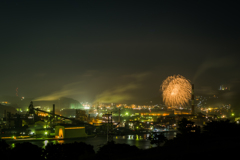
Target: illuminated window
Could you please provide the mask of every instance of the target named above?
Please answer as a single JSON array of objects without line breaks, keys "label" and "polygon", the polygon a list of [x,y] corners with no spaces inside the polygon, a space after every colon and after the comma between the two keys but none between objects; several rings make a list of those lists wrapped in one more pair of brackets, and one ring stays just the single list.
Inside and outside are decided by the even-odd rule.
[{"label": "illuminated window", "polygon": [[63,135],[63,131],[61,127],[59,130],[59,138],[64,138]]}]

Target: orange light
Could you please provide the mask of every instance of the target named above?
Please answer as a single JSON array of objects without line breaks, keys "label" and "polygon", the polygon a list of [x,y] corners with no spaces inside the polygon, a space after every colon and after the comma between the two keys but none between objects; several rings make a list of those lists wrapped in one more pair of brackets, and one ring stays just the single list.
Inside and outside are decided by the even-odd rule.
[{"label": "orange light", "polygon": [[69,128],[64,128],[67,129],[82,129],[86,127],[71,127]]},{"label": "orange light", "polygon": [[1,137],[1,139],[11,139],[13,137]]},{"label": "orange light", "polygon": [[63,135],[63,131],[61,127],[59,130],[59,134],[58,138],[61,137],[59,138],[64,138]]}]

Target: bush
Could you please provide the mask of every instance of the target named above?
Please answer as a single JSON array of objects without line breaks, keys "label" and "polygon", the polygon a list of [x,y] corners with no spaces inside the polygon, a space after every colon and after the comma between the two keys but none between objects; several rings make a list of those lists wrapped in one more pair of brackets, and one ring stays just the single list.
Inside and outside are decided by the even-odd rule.
[{"label": "bush", "polygon": [[34,145],[28,142],[23,142],[25,143],[16,143],[14,148],[11,150],[11,154],[9,159],[15,159],[32,160],[42,160],[45,158],[42,155],[43,151],[44,150],[36,145]]},{"label": "bush", "polygon": [[0,151],[1,157],[7,157],[7,155],[8,155],[10,151],[10,147],[6,142],[5,140],[0,140]]},{"label": "bush", "polygon": [[81,157],[87,157],[91,155],[94,155],[95,153],[93,149],[93,146],[82,142],[73,142],[75,143],[59,144],[54,144],[50,143],[45,147],[44,156],[46,159],[50,160],[54,159],[61,160],[65,159],[64,160],[68,159],[75,160],[79,159]]},{"label": "bush", "polygon": [[112,142],[109,142],[105,145],[100,148],[96,155],[98,158],[107,160],[110,159],[123,159],[127,157],[128,158],[132,156],[134,156],[138,153],[140,153],[140,149],[139,149],[135,146],[131,146],[127,144],[115,144],[113,140]]}]

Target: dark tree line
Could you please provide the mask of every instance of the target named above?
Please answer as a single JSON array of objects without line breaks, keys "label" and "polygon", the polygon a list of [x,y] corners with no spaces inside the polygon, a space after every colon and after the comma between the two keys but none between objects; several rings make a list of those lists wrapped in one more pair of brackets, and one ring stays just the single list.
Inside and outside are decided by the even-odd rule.
[{"label": "dark tree line", "polygon": [[1,140],[0,143],[0,157],[3,158],[14,159],[33,160],[68,160],[66,159],[73,160],[96,159],[102,159],[109,160],[114,158],[115,160],[119,159],[123,159],[132,155],[137,154],[140,150],[135,146],[131,146],[127,144],[115,144],[114,141],[108,143],[102,146],[96,154],[94,150],[93,151],[93,146],[85,143],[83,142],[78,142],[62,144],[55,144],[49,143],[44,149],[37,146],[28,142],[18,143],[16,143],[14,148],[13,148],[8,144],[7,144],[5,140]]},{"label": "dark tree line", "polygon": [[93,150],[93,146],[82,142],[78,142],[63,144],[55,144],[49,143],[45,148],[45,149],[41,148],[36,145],[32,144],[28,142],[18,143],[15,144],[15,147],[11,148],[4,140],[0,140],[0,156],[3,157],[10,159],[36,160],[56,160],[54,159],[60,160],[64,160],[69,159],[74,160],[83,159],[95,155],[95,151]]}]

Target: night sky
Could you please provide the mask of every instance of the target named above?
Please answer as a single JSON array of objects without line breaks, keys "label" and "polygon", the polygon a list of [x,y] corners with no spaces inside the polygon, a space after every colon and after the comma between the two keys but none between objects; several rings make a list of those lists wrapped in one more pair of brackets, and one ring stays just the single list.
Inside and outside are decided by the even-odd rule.
[{"label": "night sky", "polygon": [[240,82],[239,66],[240,37],[239,4],[231,2],[191,0],[175,1],[171,0],[137,1],[71,0],[67,1],[21,0],[1,0],[0,5],[0,69],[1,73],[0,84],[0,95],[6,95],[15,96],[17,86],[19,96],[30,97],[40,100],[46,100],[57,99],[63,96],[73,98],[80,101],[94,102],[92,101],[123,103],[133,102],[154,97],[160,96],[160,86],[163,80],[174,74],[180,74],[195,84],[196,94],[214,94],[221,84],[231,87],[234,93],[238,91]]}]

